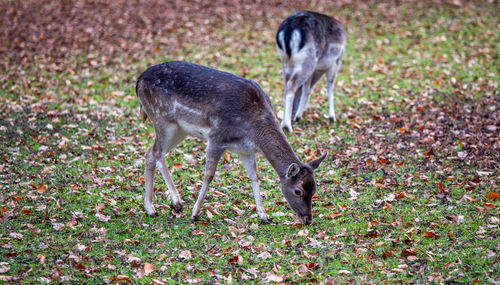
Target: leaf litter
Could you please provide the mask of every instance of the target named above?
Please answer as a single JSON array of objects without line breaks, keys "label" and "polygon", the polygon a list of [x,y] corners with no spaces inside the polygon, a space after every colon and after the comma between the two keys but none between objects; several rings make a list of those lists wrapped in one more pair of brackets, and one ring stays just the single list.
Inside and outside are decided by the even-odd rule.
[{"label": "leaf litter", "polygon": [[[247,281],[277,283],[375,282],[388,279],[397,282],[499,282],[496,273],[498,217],[500,110],[498,98],[498,20],[490,4],[460,1],[359,3],[351,1],[316,1],[314,7],[305,2],[256,1],[189,1],[182,4],[165,1],[58,2],[46,1],[4,1],[0,3],[2,30],[0,37],[2,100],[0,107],[0,144],[5,151],[0,155],[0,217],[4,226],[0,238],[0,280],[7,282],[76,282],[92,278],[109,283],[149,282],[154,284]],[[168,206],[168,192],[162,184],[154,184],[160,217],[146,217],[142,208],[143,154],[152,141],[152,129],[136,120],[137,104],[133,88],[137,75],[149,65],[169,59],[183,59],[215,67],[258,81],[270,95],[277,113],[281,110],[281,68],[274,49],[274,32],[283,17],[300,9],[311,9],[337,16],[348,30],[348,48],[335,90],[339,124],[330,126],[325,119],[325,83],[318,83],[311,98],[311,106],[288,139],[304,161],[326,150],[331,154],[317,176],[321,177],[314,206],[316,222],[309,228],[295,223],[277,188],[277,178],[263,159],[258,158],[266,208],[277,224],[259,225],[251,197],[249,183],[231,155],[226,156],[205,205],[208,220],[192,225],[186,215],[172,216]],[[173,179],[190,205],[201,185],[204,147],[200,142],[182,144],[166,161],[173,167]]]}]

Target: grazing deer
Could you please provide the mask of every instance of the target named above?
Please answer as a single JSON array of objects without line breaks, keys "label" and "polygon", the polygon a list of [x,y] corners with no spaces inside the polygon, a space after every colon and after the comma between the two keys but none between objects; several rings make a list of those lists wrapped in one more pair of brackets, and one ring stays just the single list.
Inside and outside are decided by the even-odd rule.
[{"label": "grazing deer", "polygon": [[285,130],[292,131],[292,116],[294,121],[300,120],[308,102],[310,93],[315,83],[326,73],[330,121],[336,121],[334,109],[333,86],[345,49],[345,42],[346,38],[344,30],[340,22],[328,16],[313,12],[303,11],[292,14],[280,24],[276,36],[277,50],[282,64],[284,81],[284,107],[281,127]]},{"label": "grazing deer", "polygon": [[256,153],[260,152],[266,157],[277,172],[281,181],[282,193],[297,216],[304,224],[312,223],[312,198],[316,190],[316,186],[313,171],[320,165],[326,154],[308,163],[301,163],[293,151],[277,121],[269,97],[256,82],[224,72],[186,62],[172,61],[150,67],[137,79],[136,92],[141,104],[141,115],[144,121],[149,116],[155,129],[155,142],[146,154],[145,187],[144,206],[147,214],[154,215],[155,211],[152,203],[153,193],[153,179],[156,166],[159,169],[168,187],[172,201],[171,207],[180,212],[184,203],[181,199],[170,175],[164,156],[188,135],[198,137],[207,140],[205,174],[204,180],[190,218],[197,221],[202,203],[206,195],[208,187],[213,178],[221,155],[227,150],[234,151],[239,155],[251,181],[258,217],[263,221],[268,221],[268,217],[262,205],[258,182],[256,162]]}]

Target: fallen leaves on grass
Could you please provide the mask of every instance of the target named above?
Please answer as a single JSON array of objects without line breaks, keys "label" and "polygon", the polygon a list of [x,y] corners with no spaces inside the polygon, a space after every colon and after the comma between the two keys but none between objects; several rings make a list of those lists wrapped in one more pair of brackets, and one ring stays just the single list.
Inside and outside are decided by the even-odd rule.
[{"label": "fallen leaves on grass", "polygon": [[485,197],[488,199],[493,200],[500,199],[500,193],[494,192],[491,192],[487,193]]}]

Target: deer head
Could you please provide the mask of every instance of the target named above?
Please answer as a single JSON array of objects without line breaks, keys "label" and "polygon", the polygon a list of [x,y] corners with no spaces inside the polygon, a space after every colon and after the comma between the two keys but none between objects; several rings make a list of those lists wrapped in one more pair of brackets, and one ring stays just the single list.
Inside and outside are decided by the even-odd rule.
[{"label": "deer head", "polygon": [[296,214],[298,219],[305,224],[309,224],[313,221],[312,208],[312,198],[316,191],[316,185],[314,177],[314,171],[326,157],[327,153],[324,154],[324,155],[308,163],[293,163],[288,166],[285,177],[281,180],[282,186],[282,192],[289,205]]}]

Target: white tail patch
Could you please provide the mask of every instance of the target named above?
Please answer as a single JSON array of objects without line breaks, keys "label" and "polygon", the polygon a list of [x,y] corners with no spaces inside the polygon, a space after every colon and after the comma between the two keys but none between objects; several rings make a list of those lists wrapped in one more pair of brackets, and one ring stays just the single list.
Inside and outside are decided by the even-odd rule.
[{"label": "white tail patch", "polygon": [[290,41],[290,45],[292,53],[292,57],[293,55],[293,54],[298,52],[299,50],[300,43],[302,39],[301,40],[301,35],[299,31],[298,30],[294,30],[292,33]]}]

